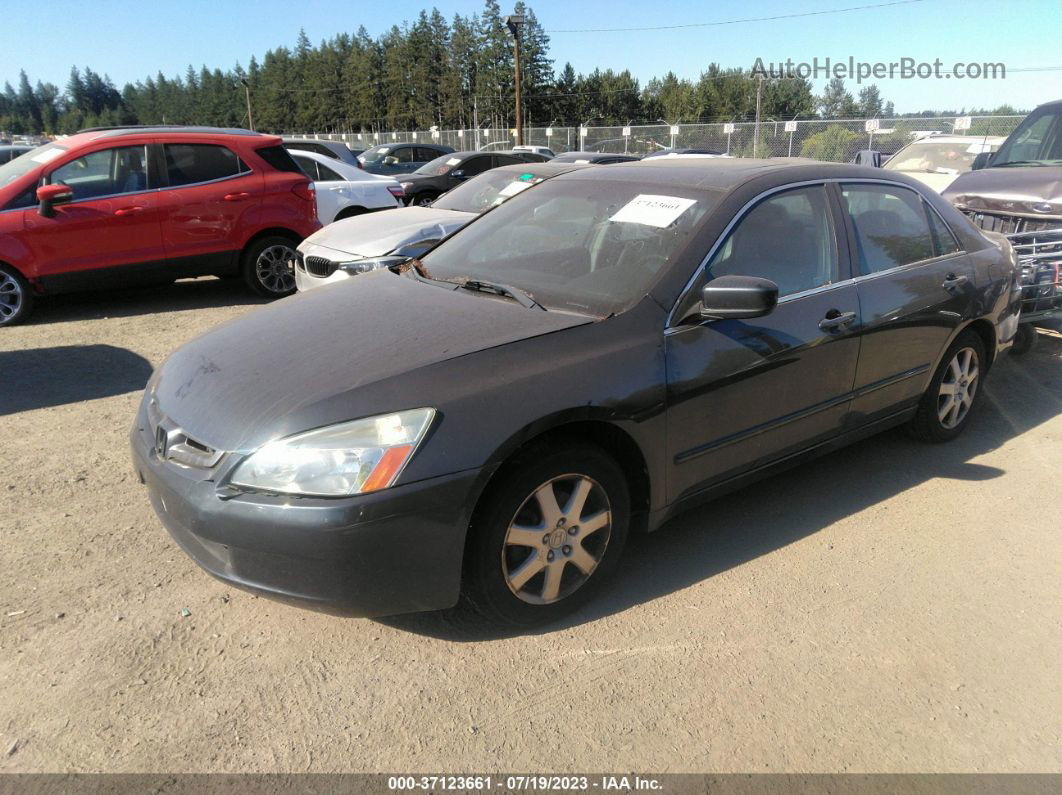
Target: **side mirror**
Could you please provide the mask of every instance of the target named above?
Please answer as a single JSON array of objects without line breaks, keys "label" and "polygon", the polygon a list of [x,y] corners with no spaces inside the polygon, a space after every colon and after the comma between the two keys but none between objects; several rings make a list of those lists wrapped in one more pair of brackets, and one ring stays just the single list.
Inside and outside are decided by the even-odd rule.
[{"label": "side mirror", "polygon": [[971,166],[971,170],[980,170],[988,167],[993,153],[991,152],[982,152],[976,155]]},{"label": "side mirror", "polygon": [[706,283],[702,291],[700,314],[703,320],[740,319],[761,317],[773,311],[778,302],[778,287],[774,282],[763,278],[731,275],[718,277]]},{"label": "side mirror", "polygon": [[458,180],[463,180],[468,179],[468,175],[466,173],[463,169],[458,169],[451,172],[450,176]]},{"label": "side mirror", "polygon": [[70,186],[61,184],[39,186],[35,194],[39,202],[38,212],[41,216],[50,218],[55,216],[54,206],[71,202],[73,198],[73,190]]}]

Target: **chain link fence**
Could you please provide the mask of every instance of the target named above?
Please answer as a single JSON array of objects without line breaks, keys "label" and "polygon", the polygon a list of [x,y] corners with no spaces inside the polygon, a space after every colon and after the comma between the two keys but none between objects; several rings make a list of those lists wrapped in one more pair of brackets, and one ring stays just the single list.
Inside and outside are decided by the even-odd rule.
[{"label": "chain link fence", "polygon": [[[706,149],[741,157],[805,157],[824,161],[851,162],[859,150],[874,149],[890,154],[916,138],[933,133],[959,133],[970,137],[1007,136],[1024,117],[1015,116],[991,116],[857,120],[761,120],[757,137],[755,122],[638,125],[599,127],[533,127],[524,130],[524,144],[548,147],[557,153],[576,150],[623,153],[641,155],[667,148],[689,148]],[[516,141],[512,129],[440,130],[442,131],[293,133],[287,135],[342,141],[352,148],[363,149],[377,144],[418,142],[443,144],[459,151],[485,149],[509,149]]]}]

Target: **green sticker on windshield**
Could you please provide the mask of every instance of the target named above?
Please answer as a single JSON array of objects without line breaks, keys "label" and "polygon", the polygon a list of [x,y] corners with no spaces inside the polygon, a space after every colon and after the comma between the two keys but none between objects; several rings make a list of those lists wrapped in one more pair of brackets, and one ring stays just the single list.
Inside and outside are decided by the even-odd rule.
[{"label": "green sticker on windshield", "polygon": [[534,179],[535,175],[530,173],[524,173],[519,176],[519,179],[525,181],[529,180]]}]

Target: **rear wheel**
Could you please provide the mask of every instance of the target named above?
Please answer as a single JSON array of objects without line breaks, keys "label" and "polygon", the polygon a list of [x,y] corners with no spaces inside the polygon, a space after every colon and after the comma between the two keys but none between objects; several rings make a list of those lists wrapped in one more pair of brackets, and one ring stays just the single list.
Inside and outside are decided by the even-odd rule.
[{"label": "rear wheel", "polygon": [[984,345],[980,337],[972,331],[965,331],[958,337],[945,354],[920,402],[916,415],[909,424],[909,429],[915,437],[927,441],[938,442],[951,441],[963,431],[981,394],[986,366]]},{"label": "rear wheel", "polygon": [[296,287],[295,280],[294,262],[296,255],[296,244],[289,238],[277,235],[264,237],[249,245],[244,253],[241,272],[245,282],[256,294],[271,298],[279,298],[293,293]]},{"label": "rear wheel", "polygon": [[25,320],[31,313],[34,300],[34,294],[29,284],[15,268],[0,264],[0,326],[8,326],[17,324]]},{"label": "rear wheel", "polygon": [[410,200],[408,205],[412,206],[429,206],[438,199],[439,194],[428,192],[415,194]]},{"label": "rear wheel", "polygon": [[557,619],[590,600],[615,568],[625,544],[629,525],[630,499],[625,477],[616,462],[598,448],[584,443],[558,449],[542,447],[530,453],[486,494],[472,527],[466,556],[464,599],[489,619],[513,625],[527,626]]},{"label": "rear wheel", "polygon": [[346,208],[336,215],[334,221],[338,221],[364,214],[369,211],[363,207],[349,207]]}]

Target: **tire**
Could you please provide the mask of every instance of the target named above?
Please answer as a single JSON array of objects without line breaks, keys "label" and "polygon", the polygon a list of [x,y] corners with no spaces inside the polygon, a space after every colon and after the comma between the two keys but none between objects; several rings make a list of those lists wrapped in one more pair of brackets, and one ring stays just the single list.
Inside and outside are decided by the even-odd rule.
[{"label": "tire", "polygon": [[429,205],[439,198],[439,194],[428,192],[415,194],[409,198],[408,206],[427,206]]},{"label": "tire", "polygon": [[369,211],[363,207],[347,207],[339,213],[337,215],[333,220],[334,222],[357,216],[362,215]]},{"label": "tire", "polygon": [[529,450],[501,480],[489,487],[475,513],[466,548],[463,601],[491,622],[514,626],[529,626],[556,620],[590,600],[612,573],[625,546],[630,520],[630,500],[627,482],[618,464],[598,447],[582,443],[561,447],[541,447]]},{"label": "tire", "polygon": [[1038,342],[1039,336],[1035,326],[1030,323],[1020,323],[1013,344],[1010,350],[1011,356],[1023,356],[1034,350]]},{"label": "tire", "polygon": [[296,288],[294,269],[290,262],[294,257],[297,244],[290,238],[277,235],[272,235],[256,240],[245,249],[241,265],[241,274],[248,287],[257,294],[269,298],[279,298],[294,293]]},{"label": "tire", "polygon": [[34,293],[32,288],[23,276],[16,270],[9,266],[0,264],[0,327],[17,325],[28,318],[32,311],[34,302]]},{"label": "tire", "polygon": [[984,345],[980,337],[972,331],[964,331],[949,347],[928,386],[908,427],[913,436],[924,441],[933,442],[944,442],[952,440],[962,433],[975,409],[983,389],[983,382],[987,371]]}]

